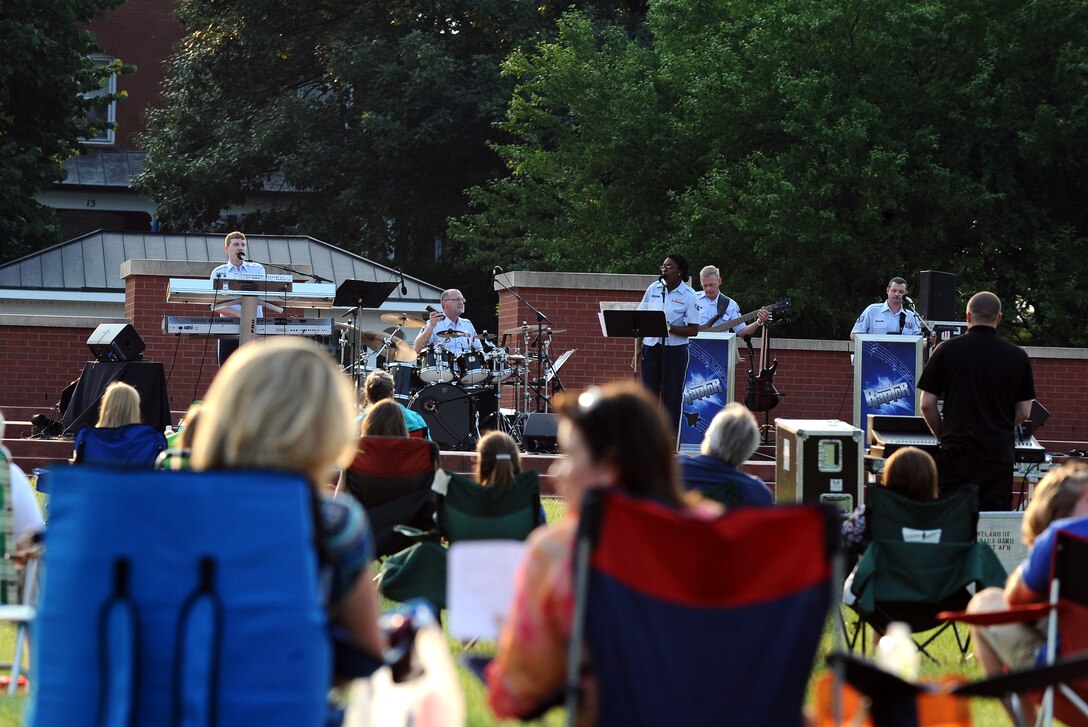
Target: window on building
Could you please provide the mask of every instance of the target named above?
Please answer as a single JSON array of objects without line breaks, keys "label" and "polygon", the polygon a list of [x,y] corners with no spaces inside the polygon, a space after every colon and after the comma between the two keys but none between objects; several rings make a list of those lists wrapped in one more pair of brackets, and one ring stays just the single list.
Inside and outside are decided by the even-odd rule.
[{"label": "window on building", "polygon": [[[107,104],[95,106],[89,109],[87,113],[87,121],[107,121],[113,124],[116,120],[116,100]],[[115,143],[115,129],[101,130],[96,135],[82,139],[85,144],[106,145],[111,145]],[[116,92],[116,74],[111,74],[108,78],[103,80],[99,90],[85,94],[89,98],[104,96]],[[92,59],[98,67],[108,65],[114,61],[112,57],[101,55],[92,55]]]}]

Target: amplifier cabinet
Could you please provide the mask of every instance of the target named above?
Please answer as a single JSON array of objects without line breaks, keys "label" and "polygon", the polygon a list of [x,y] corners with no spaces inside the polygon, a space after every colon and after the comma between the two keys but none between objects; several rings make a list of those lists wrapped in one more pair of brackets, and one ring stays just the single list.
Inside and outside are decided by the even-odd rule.
[{"label": "amplifier cabinet", "polygon": [[776,501],[780,503],[799,502],[832,504],[847,512],[863,502],[863,462],[864,450],[862,430],[839,420],[776,419],[776,476],[775,485]]}]

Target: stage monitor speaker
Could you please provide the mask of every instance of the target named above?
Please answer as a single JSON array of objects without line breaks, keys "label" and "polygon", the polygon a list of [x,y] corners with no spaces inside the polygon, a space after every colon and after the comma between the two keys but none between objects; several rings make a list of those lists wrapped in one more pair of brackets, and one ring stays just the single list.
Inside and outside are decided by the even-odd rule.
[{"label": "stage monitor speaker", "polygon": [[550,413],[530,413],[527,418],[523,429],[522,440],[527,453],[546,452],[553,452],[558,450],[557,439],[558,415]]},{"label": "stage monitor speaker", "polygon": [[87,340],[87,344],[92,354],[97,361],[132,361],[141,359],[145,344],[131,324],[117,323],[99,325]]},{"label": "stage monitor speaker", "polygon": [[918,298],[918,311],[926,320],[945,321],[958,321],[963,317],[957,317],[957,276],[951,273],[929,270],[920,271]]}]

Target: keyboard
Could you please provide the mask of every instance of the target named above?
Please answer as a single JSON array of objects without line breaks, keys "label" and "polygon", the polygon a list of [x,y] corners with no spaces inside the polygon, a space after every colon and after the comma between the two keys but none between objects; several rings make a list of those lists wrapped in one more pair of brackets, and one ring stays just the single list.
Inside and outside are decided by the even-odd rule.
[{"label": "keyboard", "polygon": [[[164,316],[162,324],[162,331],[169,334],[215,336],[237,336],[239,332],[239,319],[228,317],[214,317]],[[257,318],[255,322],[255,335],[332,336],[334,328],[334,319],[330,318],[307,319],[303,318]]]}]

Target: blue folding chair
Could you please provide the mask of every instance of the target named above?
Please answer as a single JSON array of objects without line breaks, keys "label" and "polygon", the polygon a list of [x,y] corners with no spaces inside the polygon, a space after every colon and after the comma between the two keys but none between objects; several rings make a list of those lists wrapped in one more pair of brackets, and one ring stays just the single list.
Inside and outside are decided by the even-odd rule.
[{"label": "blue folding chair", "polygon": [[158,455],[167,449],[165,434],[147,424],[137,423],[114,428],[100,428],[85,426],[78,431],[74,441],[74,463],[106,467],[120,467],[150,469],[154,467]]},{"label": "blue folding chair", "polygon": [[64,467],[53,470],[46,568],[31,651],[36,678],[27,723],[39,727],[95,725],[250,725],[323,726],[333,663],[314,544],[313,487],[301,477],[276,472],[196,472],[109,470],[90,467]]},{"label": "blue folding chair", "polygon": [[839,527],[836,515],[819,507],[797,506],[735,510],[715,519],[700,519],[653,502],[604,489],[591,491],[582,505],[575,559],[575,607],[568,663],[567,704],[570,723],[574,723],[582,696],[580,688],[583,648],[588,648],[592,673],[596,682],[599,726],[756,724],[800,726],[805,690],[831,601],[831,555],[836,548]]}]

